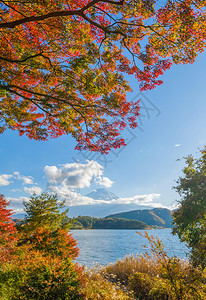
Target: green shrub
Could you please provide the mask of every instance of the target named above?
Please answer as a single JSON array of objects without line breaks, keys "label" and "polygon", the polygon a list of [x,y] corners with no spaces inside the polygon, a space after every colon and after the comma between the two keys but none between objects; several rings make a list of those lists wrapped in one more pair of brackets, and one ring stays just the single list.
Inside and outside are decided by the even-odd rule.
[{"label": "green shrub", "polygon": [[158,278],[154,278],[152,287],[149,293],[149,299],[154,300],[169,300],[173,299],[168,289],[168,287],[167,283],[163,281]]},{"label": "green shrub", "polygon": [[72,262],[71,259],[66,259],[62,260],[58,258],[42,256],[40,252],[30,252],[14,263],[5,265],[0,268],[0,300],[45,300],[49,299],[60,300],[78,300],[83,299],[80,291],[83,283],[84,282],[81,268]]},{"label": "green shrub", "polygon": [[128,289],[133,291],[136,298],[136,299],[143,300],[148,300],[146,299],[153,300],[166,300],[171,299],[168,292],[166,284],[156,277],[152,277],[147,274],[143,273],[136,273],[132,275],[131,275],[128,282]]},{"label": "green shrub", "polygon": [[148,299],[150,290],[151,288],[151,280],[149,275],[142,273],[134,273],[129,277],[128,284],[128,289],[134,291],[134,296],[135,294],[136,299],[143,300],[144,300]]}]

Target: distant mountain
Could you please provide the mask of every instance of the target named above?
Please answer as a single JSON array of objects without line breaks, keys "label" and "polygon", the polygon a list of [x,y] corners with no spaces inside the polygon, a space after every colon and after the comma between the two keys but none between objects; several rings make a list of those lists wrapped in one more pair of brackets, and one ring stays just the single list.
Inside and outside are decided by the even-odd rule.
[{"label": "distant mountain", "polygon": [[[83,216],[87,215],[88,216],[100,218],[104,217],[111,214],[114,214],[131,210],[144,209],[145,209],[145,206],[132,203],[130,204],[120,204],[112,203],[111,205],[111,200],[115,200],[119,199],[119,197],[106,189],[100,188],[102,189],[98,189],[94,190],[86,195],[86,196],[95,200],[104,200],[109,202],[107,203],[88,205],[70,206],[69,209],[69,216],[74,217]],[[146,208],[150,209],[153,207],[148,207]]]},{"label": "distant mountain", "polygon": [[167,228],[171,227],[172,219],[171,211],[169,209],[163,208],[154,208],[152,209],[136,210],[119,213],[106,216],[108,217],[106,218],[122,218],[130,220],[136,220],[141,221],[149,225],[150,226],[156,226],[160,227]]},{"label": "distant mountain", "polygon": [[164,208],[155,208],[151,211],[153,211],[155,215],[159,216],[160,218],[164,220],[165,224],[166,229],[167,228],[171,227],[172,221],[172,211],[168,209]]},{"label": "distant mountain", "polygon": [[120,198],[113,193],[105,189],[97,189],[87,194],[86,196],[95,200],[110,200],[116,199]]}]

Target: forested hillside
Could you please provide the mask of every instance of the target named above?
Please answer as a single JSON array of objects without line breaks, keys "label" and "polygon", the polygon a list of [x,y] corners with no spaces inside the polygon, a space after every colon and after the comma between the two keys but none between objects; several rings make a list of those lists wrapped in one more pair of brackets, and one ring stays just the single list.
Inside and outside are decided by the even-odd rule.
[{"label": "forested hillside", "polygon": [[95,218],[87,216],[79,216],[78,218],[74,219],[73,220],[73,224],[71,228],[72,229],[147,229],[150,227],[149,226],[141,221],[133,220],[129,220],[122,218]]},{"label": "forested hillside", "polygon": [[125,212],[115,214],[107,216],[107,218],[122,218],[130,220],[136,220],[141,221],[149,225],[150,226],[156,226],[160,227],[167,228],[171,227],[172,217],[172,213],[173,212],[168,209],[164,208],[153,208],[155,209],[147,210],[136,210]]}]

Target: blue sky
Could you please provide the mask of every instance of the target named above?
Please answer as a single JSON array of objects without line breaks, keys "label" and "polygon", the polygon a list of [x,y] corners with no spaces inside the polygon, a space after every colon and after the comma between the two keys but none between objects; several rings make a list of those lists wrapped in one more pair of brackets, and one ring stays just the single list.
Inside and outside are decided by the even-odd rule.
[{"label": "blue sky", "polygon": [[[11,202],[11,206],[15,209],[22,210],[22,199],[27,200],[33,191],[39,192],[49,188],[63,197],[70,192],[68,205],[83,204],[93,205],[92,200],[82,197],[93,189],[105,187],[120,197],[121,201],[116,203],[151,205],[155,206],[160,205],[168,207],[173,207],[178,196],[172,188],[180,175],[185,162],[176,160],[190,154],[198,155],[198,148],[202,148],[206,143],[206,107],[205,74],[206,56],[203,52],[192,65],[182,65],[174,66],[162,76],[164,84],[151,91],[147,91],[138,96],[147,109],[142,109],[138,128],[132,131],[124,131],[123,136],[130,142],[120,153],[116,151],[103,157],[99,154],[90,154],[86,152],[80,152],[73,150],[77,142],[69,135],[43,142],[29,140],[27,137],[19,137],[17,132],[8,131],[0,136],[0,190]],[[138,84],[134,78],[129,77],[133,92],[128,96],[132,99],[139,94]]]}]

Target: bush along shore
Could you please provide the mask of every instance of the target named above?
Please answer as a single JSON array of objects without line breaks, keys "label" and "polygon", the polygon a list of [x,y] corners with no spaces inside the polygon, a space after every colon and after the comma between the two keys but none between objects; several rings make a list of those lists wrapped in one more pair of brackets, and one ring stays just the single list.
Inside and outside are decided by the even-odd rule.
[{"label": "bush along shore", "polygon": [[129,256],[105,267],[95,268],[87,272],[87,279],[85,287],[84,286],[85,299],[120,299],[143,300],[187,300],[206,299],[206,269],[195,267],[188,261],[181,260],[177,257],[168,257],[164,249],[164,247],[159,240],[149,236],[146,232],[144,237],[150,241],[150,248],[146,255],[133,256]]}]

